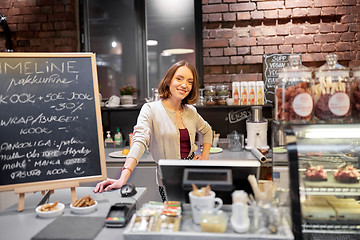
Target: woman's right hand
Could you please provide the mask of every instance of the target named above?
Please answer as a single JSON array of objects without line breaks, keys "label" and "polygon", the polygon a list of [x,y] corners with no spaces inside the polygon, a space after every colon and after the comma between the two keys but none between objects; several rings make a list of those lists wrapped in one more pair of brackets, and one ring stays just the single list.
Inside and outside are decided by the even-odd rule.
[{"label": "woman's right hand", "polygon": [[93,191],[95,193],[102,193],[104,191],[108,191],[114,189],[118,189],[122,187],[123,185],[119,180],[107,178],[107,179],[102,181],[97,184]]}]

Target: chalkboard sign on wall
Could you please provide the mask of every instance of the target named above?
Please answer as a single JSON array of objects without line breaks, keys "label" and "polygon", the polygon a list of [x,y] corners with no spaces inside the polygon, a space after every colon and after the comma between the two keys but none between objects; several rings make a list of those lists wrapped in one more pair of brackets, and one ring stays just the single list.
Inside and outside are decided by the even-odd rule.
[{"label": "chalkboard sign on wall", "polygon": [[0,191],[10,190],[20,187],[36,185],[52,182],[57,183],[73,181],[83,182],[90,181],[95,181],[106,178],[105,158],[99,100],[95,53],[2,53],[0,59]]},{"label": "chalkboard sign on wall", "polygon": [[265,90],[265,94],[264,103],[267,104],[273,104],[274,102],[275,90],[275,86],[276,82],[278,79],[278,71],[283,68],[289,65],[289,56],[293,54],[290,53],[285,53],[281,54],[268,54],[270,55],[264,54],[263,57],[263,78]]}]

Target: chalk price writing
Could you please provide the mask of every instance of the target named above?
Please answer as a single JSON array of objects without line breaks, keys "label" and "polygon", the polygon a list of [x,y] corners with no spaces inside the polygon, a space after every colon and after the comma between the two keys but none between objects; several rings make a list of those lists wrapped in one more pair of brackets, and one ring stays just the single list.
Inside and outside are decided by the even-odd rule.
[{"label": "chalk price writing", "polygon": [[90,95],[86,93],[82,93],[72,92],[68,94],[68,97],[64,96],[66,92],[59,92],[55,93],[49,93],[44,96],[37,96],[33,94],[29,93],[18,93],[10,95],[6,95],[0,94],[0,104],[18,104],[35,103],[36,101],[37,100],[42,101],[45,103],[53,102],[61,100],[74,101],[72,100],[85,101],[92,101],[93,97]]},{"label": "chalk price writing", "polygon": [[14,94],[10,96],[8,96],[0,95],[0,104],[6,104],[10,103],[14,104],[23,103],[21,104],[30,103],[35,103],[35,95],[27,93],[23,93],[21,94]]},{"label": "chalk price writing", "polygon": [[52,108],[57,111],[61,111],[66,109],[67,110],[72,110],[71,113],[73,113],[77,111],[78,110],[82,110],[82,107],[84,103],[59,103],[59,104],[55,106],[56,105],[54,105],[49,108]]},{"label": "chalk price writing", "polygon": [[37,127],[35,128],[21,128],[19,133],[20,135],[35,134],[44,134],[42,133],[48,134],[52,133],[52,130],[51,130],[47,128],[41,127]]},{"label": "chalk price writing", "polygon": [[[31,160],[29,159],[23,159],[25,160],[20,160],[15,162],[9,163],[4,164],[2,170],[7,170],[22,169],[26,169],[27,163],[28,161],[30,166]],[[53,166],[57,165],[61,165],[61,160],[59,159],[41,159],[43,160],[38,160],[33,162],[33,167],[45,167],[50,165]],[[76,164],[84,164],[87,162],[86,158],[74,158],[70,159],[66,159],[64,162],[65,167],[66,166],[70,166]]]},{"label": "chalk price writing", "polygon": [[[9,162],[2,165],[2,170],[5,175],[5,171],[11,171],[9,175],[11,179],[23,179],[29,177],[40,177],[43,175],[49,176],[54,175],[68,174],[69,170],[66,166],[70,167],[73,165],[86,164],[87,161],[86,156],[91,153],[91,150],[85,147],[79,146],[70,147],[65,145],[70,145],[83,144],[84,142],[74,138],[67,140],[63,140],[60,144],[55,146],[59,149],[49,150],[47,149],[41,152],[36,149],[32,149],[24,154],[19,154],[19,152],[14,152],[10,154],[0,154],[0,160],[8,161]],[[80,166],[76,166],[74,170],[70,170],[76,175],[81,175],[85,173]],[[29,147],[40,144],[37,141],[32,143],[28,142],[25,144],[17,143],[20,145]],[[62,161],[59,157],[68,155],[71,157]],[[48,169],[48,166],[59,166],[52,169]],[[47,146],[51,141],[52,140],[47,140]],[[42,167],[46,167],[46,170],[42,171]],[[13,145],[11,144],[3,144],[1,145]],[[30,166],[32,170],[27,170]],[[59,150],[62,146],[64,149]],[[56,144],[55,140],[52,144]]]}]

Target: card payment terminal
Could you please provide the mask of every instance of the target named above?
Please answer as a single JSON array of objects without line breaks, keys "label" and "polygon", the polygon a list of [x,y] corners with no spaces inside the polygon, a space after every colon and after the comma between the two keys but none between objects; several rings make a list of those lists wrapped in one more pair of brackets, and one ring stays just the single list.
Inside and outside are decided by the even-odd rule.
[{"label": "card payment terminal", "polygon": [[106,226],[109,227],[124,227],[130,220],[132,216],[136,209],[136,205],[132,203],[117,203],[111,207],[105,221]]}]

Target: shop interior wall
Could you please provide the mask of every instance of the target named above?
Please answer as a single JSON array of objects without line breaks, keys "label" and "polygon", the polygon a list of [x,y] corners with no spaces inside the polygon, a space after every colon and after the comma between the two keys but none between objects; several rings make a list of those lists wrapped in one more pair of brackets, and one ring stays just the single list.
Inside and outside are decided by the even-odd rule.
[{"label": "shop interior wall", "polygon": [[[303,64],[310,67],[318,67],[324,64],[325,56],[330,53],[336,53],[339,57],[340,63],[351,68],[360,65],[360,0],[237,0],[202,0],[203,20],[203,41],[204,85],[223,83],[230,85],[235,81],[247,81],[262,80],[262,54],[283,53],[302,53]],[[14,52],[76,52],[79,48],[78,0],[44,0],[30,1],[0,0],[0,13],[5,16],[10,29],[13,48]],[[0,27],[0,52],[6,51],[5,32]],[[204,118],[209,118],[209,122],[214,121],[222,122],[221,118],[213,115],[204,113]],[[129,125],[134,121],[136,111],[128,115],[132,120]],[[119,121],[125,121],[123,116],[118,116]]]},{"label": "shop interior wall", "polygon": [[324,64],[326,54],[335,53],[339,56],[339,63],[352,68],[360,65],[360,0],[252,0],[248,1],[230,0],[203,0],[203,40],[204,80],[205,84],[227,83],[231,86],[231,82],[238,81],[251,81],[262,80],[262,66],[263,54],[284,53],[301,53],[304,65],[315,68]]},{"label": "shop interior wall", "polygon": [[[220,133],[220,138],[226,138],[228,133],[235,131],[242,134],[246,137],[246,121],[248,118],[241,119],[240,121],[236,120],[237,122],[229,121],[229,114],[236,112],[243,111],[247,111],[248,117],[251,113],[251,106],[246,107],[242,106],[236,107],[229,107],[223,106],[211,107],[205,106],[203,107],[197,107],[198,113],[210,124],[212,128],[216,133]],[[129,134],[132,132],[137,120],[137,117],[140,111],[140,106],[130,109],[112,110],[114,109],[103,109],[102,114],[104,137],[106,137],[106,132],[110,130],[112,137],[115,132],[117,127],[119,127],[126,140],[128,146]],[[271,130],[272,126],[271,124],[273,116],[272,115],[272,106],[263,106],[263,117],[267,119],[269,123],[268,128],[268,144],[271,144]]]},{"label": "shop interior wall", "polygon": [[[302,59],[305,65],[315,67],[322,65],[328,53],[335,53],[339,55],[340,63],[351,68],[360,65],[359,43],[360,39],[360,0],[202,0],[204,80],[205,85],[216,83],[225,83],[230,85],[234,81],[247,81],[262,80],[262,55],[276,53],[302,53]],[[79,50],[78,17],[77,0],[46,0],[28,1],[0,0],[0,13],[5,16],[10,29],[14,52],[75,52]],[[0,51],[6,51],[4,31],[0,27]]]}]

